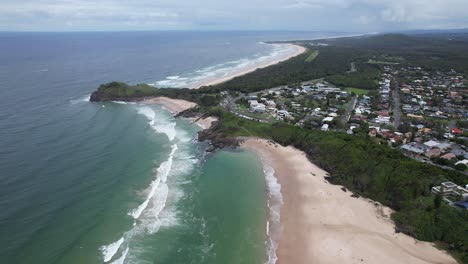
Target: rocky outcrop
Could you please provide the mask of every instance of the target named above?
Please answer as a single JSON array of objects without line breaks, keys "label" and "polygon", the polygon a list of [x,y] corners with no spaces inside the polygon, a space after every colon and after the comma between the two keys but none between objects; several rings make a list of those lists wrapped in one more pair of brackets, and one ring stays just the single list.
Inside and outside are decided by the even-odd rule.
[{"label": "rocky outcrop", "polygon": [[236,148],[240,146],[240,139],[233,137],[229,137],[217,131],[220,126],[220,120],[213,123],[211,128],[199,132],[198,137],[199,141],[209,141],[209,146],[206,152],[213,152],[220,149],[227,148]]}]

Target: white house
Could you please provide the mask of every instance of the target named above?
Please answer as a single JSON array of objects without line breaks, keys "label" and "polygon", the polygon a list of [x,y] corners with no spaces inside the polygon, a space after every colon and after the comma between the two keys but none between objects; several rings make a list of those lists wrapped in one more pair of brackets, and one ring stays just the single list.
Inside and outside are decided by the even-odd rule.
[{"label": "white house", "polygon": [[255,112],[262,113],[266,112],[266,106],[264,104],[260,103],[252,107],[251,105],[251,110]]}]

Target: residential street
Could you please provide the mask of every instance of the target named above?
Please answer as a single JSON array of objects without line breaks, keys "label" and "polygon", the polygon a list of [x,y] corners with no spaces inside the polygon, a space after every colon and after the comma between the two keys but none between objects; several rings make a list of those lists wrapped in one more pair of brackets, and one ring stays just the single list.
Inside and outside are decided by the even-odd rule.
[{"label": "residential street", "polygon": [[400,125],[401,123],[401,105],[399,91],[399,86],[395,80],[393,80],[392,82],[392,86],[393,106],[393,110],[394,126],[396,130]]},{"label": "residential street", "polygon": [[350,101],[347,106],[345,113],[343,114],[341,118],[341,122],[342,126],[345,126],[348,121],[349,121],[350,115],[352,111],[356,106],[357,100],[357,96],[354,96]]}]

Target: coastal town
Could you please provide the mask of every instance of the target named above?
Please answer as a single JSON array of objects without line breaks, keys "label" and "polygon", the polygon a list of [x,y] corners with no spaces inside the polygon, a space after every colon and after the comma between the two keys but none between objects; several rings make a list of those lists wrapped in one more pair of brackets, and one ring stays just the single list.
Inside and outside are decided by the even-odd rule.
[{"label": "coastal town", "polygon": [[[387,144],[406,156],[422,162],[432,164],[448,170],[457,170],[467,175],[468,171],[467,133],[466,129],[468,116],[467,81],[462,75],[453,70],[446,72],[436,71],[432,72],[426,71],[419,67],[397,67],[392,65],[383,67],[377,90],[338,87],[322,79],[267,89],[258,92],[247,94],[238,93],[233,96],[223,91],[224,100],[220,104],[230,111],[244,118],[261,122],[271,122],[284,121],[301,127],[326,131],[335,131],[355,135],[365,134],[378,144]],[[444,182],[439,189],[433,189],[433,193],[442,195],[447,203],[458,208],[468,209],[468,186],[455,186],[450,182]],[[445,185],[452,186],[441,191]]]}]

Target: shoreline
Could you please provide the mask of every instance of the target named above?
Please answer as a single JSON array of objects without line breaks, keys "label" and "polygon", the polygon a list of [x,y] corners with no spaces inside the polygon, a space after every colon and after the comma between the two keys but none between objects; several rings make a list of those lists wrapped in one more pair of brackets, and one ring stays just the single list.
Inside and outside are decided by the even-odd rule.
[{"label": "shoreline", "polygon": [[390,217],[392,210],[371,200],[363,198],[353,198],[349,192],[341,186],[329,184],[325,177],[329,174],[309,161],[304,152],[298,150],[292,147],[284,147],[271,141],[263,139],[250,138],[241,143],[241,148],[256,153],[262,161],[265,170],[269,165],[274,172],[274,176],[280,185],[282,204],[280,210],[279,223],[270,225],[272,238],[276,240],[278,247],[276,251],[277,261],[268,263],[286,264],[291,263],[299,264],[320,263],[380,263],[384,264],[409,263],[419,264],[428,263],[457,263],[449,254],[436,248],[432,243],[419,241],[402,233],[395,233],[395,226]]},{"label": "shoreline", "polygon": [[[156,97],[154,98],[146,99],[140,102],[146,104],[158,104],[166,109],[174,115],[176,115],[184,111],[194,107],[198,106],[196,103],[184,100],[178,99],[174,99],[166,97]],[[203,118],[195,118],[197,117],[185,118],[196,124],[204,130],[209,129],[216,120],[219,120],[215,117],[210,116]]]},{"label": "shoreline", "polygon": [[198,89],[204,86],[214,85],[226,82],[233,79],[233,78],[241,76],[252,72],[260,68],[265,68],[279,63],[290,59],[303,53],[307,50],[305,47],[295,44],[269,44],[272,45],[286,45],[294,47],[294,52],[290,53],[291,54],[286,54],[280,57],[269,58],[262,62],[257,64],[244,67],[232,73],[227,76],[222,77],[218,77],[204,80],[194,83],[189,86],[190,89]]}]

